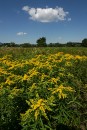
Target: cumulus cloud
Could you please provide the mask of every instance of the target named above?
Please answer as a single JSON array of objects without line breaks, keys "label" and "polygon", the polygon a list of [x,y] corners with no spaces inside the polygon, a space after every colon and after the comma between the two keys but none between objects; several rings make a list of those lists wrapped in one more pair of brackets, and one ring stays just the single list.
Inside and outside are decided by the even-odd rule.
[{"label": "cumulus cloud", "polygon": [[28,34],[25,32],[18,32],[17,35],[19,36],[23,35],[21,36]]},{"label": "cumulus cloud", "polygon": [[68,21],[71,21],[71,18],[68,18]]},{"label": "cumulus cloud", "polygon": [[66,18],[69,13],[70,12],[63,11],[65,10],[61,7],[51,8],[45,7],[47,8],[31,8],[28,6],[24,6],[22,9],[22,10],[27,12],[29,14],[29,18],[32,20],[42,22],[54,22],[66,20]]}]

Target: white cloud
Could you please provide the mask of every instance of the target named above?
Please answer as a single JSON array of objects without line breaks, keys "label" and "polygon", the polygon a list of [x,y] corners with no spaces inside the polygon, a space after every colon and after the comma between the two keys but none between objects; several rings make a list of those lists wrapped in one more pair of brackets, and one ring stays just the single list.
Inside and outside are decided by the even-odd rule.
[{"label": "white cloud", "polygon": [[22,34],[22,36],[28,34],[24,32],[18,32],[17,35],[21,36]]},{"label": "white cloud", "polygon": [[22,9],[22,10],[29,11],[29,6],[24,6]]},{"label": "white cloud", "polygon": [[68,21],[71,21],[71,18],[68,18]]},{"label": "white cloud", "polygon": [[49,7],[43,8],[30,8],[29,6],[25,6],[21,9],[25,11],[29,14],[29,18],[35,21],[44,22],[54,22],[66,20],[67,13],[68,15],[69,13],[70,12],[65,12],[63,8],[59,7],[53,8],[47,8]]}]

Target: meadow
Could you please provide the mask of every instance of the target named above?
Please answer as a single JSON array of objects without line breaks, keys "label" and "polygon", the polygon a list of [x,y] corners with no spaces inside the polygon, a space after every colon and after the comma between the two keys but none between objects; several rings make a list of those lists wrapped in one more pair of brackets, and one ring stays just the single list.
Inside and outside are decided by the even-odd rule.
[{"label": "meadow", "polygon": [[86,130],[87,126],[87,48],[77,47],[61,47],[57,48],[53,47],[35,48],[9,47],[1,47],[0,50],[0,118],[0,130],[63,130],[67,129],[72,130]]}]

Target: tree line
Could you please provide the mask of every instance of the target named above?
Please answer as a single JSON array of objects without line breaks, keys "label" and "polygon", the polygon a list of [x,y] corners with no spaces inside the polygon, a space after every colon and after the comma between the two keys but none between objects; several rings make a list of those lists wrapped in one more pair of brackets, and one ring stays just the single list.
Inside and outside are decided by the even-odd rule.
[{"label": "tree line", "polygon": [[17,44],[13,42],[7,43],[1,43],[0,41],[0,47],[87,47],[87,38],[84,38],[81,43],[77,42],[68,42],[64,44],[65,43],[58,43],[60,42],[55,43],[51,43],[47,44],[46,41],[46,37],[42,37],[38,39],[37,38],[36,44],[27,43]]}]

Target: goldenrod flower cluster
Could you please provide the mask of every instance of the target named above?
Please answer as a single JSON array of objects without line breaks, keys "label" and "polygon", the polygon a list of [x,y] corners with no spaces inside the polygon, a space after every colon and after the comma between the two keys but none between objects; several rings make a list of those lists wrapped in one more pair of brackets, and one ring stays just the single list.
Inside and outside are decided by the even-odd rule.
[{"label": "goldenrod flower cluster", "polygon": [[[70,81],[74,78],[74,75],[69,72],[68,69],[74,65],[74,63],[78,62],[79,61],[86,61],[87,59],[87,57],[86,56],[82,56],[76,55],[76,56],[68,54],[64,54],[63,52],[60,52],[56,54],[44,55],[37,55],[34,57],[30,59],[24,59],[20,60],[16,59],[13,60],[13,58],[11,55],[7,55],[1,58],[0,59],[0,85],[1,83],[0,90],[2,92],[2,91],[4,88],[8,88],[9,90],[9,95],[13,97],[17,96],[17,94],[26,92],[25,97],[26,97],[28,105],[29,105],[29,109],[23,114],[22,115],[23,120],[25,120],[27,119],[27,115],[31,116],[33,112],[33,114],[36,121],[40,115],[44,116],[48,120],[47,113],[45,112],[52,111],[52,108],[56,103],[57,100],[59,102],[61,100],[68,99],[71,93],[75,93],[75,89],[71,83]],[[37,97],[36,95],[38,94],[39,96]],[[1,95],[2,93],[1,92],[0,94]]]}]

